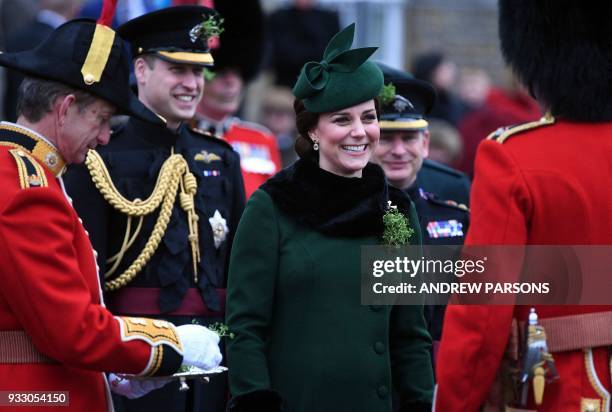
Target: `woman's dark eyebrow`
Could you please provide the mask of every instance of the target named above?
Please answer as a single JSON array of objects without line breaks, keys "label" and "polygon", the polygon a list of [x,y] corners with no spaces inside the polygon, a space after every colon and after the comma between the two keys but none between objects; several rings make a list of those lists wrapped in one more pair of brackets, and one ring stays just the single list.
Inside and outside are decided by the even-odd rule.
[{"label": "woman's dark eyebrow", "polygon": [[[351,114],[348,112],[335,112],[330,114],[330,118],[332,116],[344,115],[347,116]],[[375,108],[371,108],[373,109],[367,109],[362,112],[362,116],[364,114],[367,114],[371,112],[375,112]]]}]

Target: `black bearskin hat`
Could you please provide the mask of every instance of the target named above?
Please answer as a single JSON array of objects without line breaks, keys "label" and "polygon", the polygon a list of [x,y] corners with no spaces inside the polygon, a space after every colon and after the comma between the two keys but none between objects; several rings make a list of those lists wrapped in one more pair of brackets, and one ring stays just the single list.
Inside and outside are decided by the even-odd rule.
[{"label": "black bearskin hat", "polygon": [[213,71],[220,71],[226,68],[238,69],[245,83],[253,79],[258,73],[261,66],[264,50],[263,12],[259,0],[215,0],[214,5],[215,9],[224,20],[223,24],[224,30],[220,37],[220,47],[212,50],[214,61]]},{"label": "black bearskin hat", "polygon": [[612,28],[609,11],[600,2],[591,0],[500,0],[499,29],[502,53],[505,59],[532,94],[556,116],[575,121],[603,121],[612,119]]}]

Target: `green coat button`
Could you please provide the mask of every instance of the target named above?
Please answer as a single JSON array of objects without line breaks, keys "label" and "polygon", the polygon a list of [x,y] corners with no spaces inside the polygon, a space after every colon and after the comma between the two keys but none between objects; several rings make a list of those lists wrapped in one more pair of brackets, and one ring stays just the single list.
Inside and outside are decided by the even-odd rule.
[{"label": "green coat button", "polygon": [[385,353],[385,345],[381,342],[376,342],[374,345],[374,350],[377,354],[381,355]]},{"label": "green coat button", "polygon": [[384,385],[380,385],[382,386],[379,386],[377,391],[378,395],[381,399],[387,397],[389,390],[388,392],[388,387]]}]

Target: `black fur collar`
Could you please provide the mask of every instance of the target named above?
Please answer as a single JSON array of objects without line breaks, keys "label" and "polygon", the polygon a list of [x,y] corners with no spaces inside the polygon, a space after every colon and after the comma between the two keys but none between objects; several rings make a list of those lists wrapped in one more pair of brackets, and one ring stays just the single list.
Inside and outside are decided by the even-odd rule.
[{"label": "black fur collar", "polygon": [[369,163],[363,171],[363,178],[346,178],[323,170],[312,160],[300,159],[291,166],[283,170],[267,181],[261,188],[270,195],[279,209],[294,218],[297,222],[327,235],[355,237],[360,236],[381,236],[384,228],[382,218],[388,206],[388,199],[409,217],[410,199],[401,191],[387,185],[383,170],[379,166]]}]

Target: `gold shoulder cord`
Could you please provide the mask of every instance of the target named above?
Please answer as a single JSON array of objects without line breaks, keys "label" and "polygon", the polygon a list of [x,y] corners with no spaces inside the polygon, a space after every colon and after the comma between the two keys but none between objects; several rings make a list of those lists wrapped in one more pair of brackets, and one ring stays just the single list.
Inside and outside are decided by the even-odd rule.
[{"label": "gold shoulder cord", "polygon": [[[195,212],[194,198],[197,188],[196,178],[189,170],[186,160],[180,154],[173,154],[163,163],[154,188],[150,196],[146,200],[136,199],[130,201],[121,195],[113,183],[103,160],[97,152],[90,149],[86,161],[92,180],[107,202],[115,209],[128,217],[123,243],[118,253],[114,256],[107,259],[107,263],[112,263],[112,267],[104,275],[106,279],[113,275],[122,260],[125,253],[134,242],[142,226],[143,217],[151,213],[160,207],[160,212],[152,232],[143,249],[137,257],[124,272],[112,280],[104,282],[104,290],[109,291],[118,289],[129,284],[148,262],[158,247],[168,225],[179,187],[181,188],[180,199],[181,206],[188,216],[189,228],[189,239],[192,251],[194,278],[197,285],[198,279],[197,265],[200,260],[198,232],[197,227],[198,216]],[[132,217],[139,217],[139,221],[134,233],[130,235],[131,229],[131,221]]]},{"label": "gold shoulder cord", "polygon": [[501,144],[502,144],[506,141],[511,137],[520,133],[537,128],[554,124],[556,120],[548,111],[542,118],[536,121],[526,123],[518,125],[508,128],[501,128],[494,132],[489,135],[486,139],[496,141]]}]

